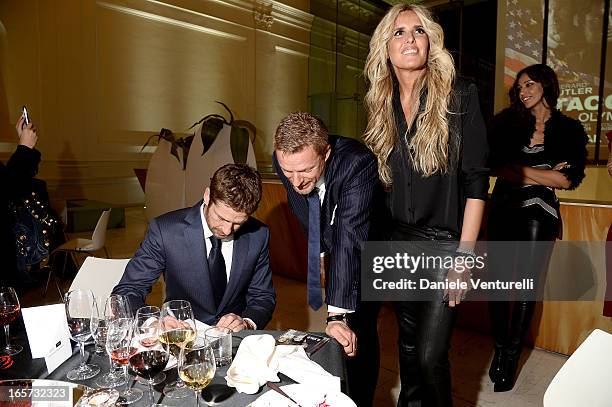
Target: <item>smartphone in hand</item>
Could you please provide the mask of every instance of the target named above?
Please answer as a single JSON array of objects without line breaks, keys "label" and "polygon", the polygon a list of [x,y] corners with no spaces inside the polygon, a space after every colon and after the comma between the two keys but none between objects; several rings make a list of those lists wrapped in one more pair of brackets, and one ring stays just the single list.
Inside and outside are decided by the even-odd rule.
[{"label": "smartphone in hand", "polygon": [[24,119],[24,125],[29,125],[31,122],[26,106],[22,106],[22,112]]}]

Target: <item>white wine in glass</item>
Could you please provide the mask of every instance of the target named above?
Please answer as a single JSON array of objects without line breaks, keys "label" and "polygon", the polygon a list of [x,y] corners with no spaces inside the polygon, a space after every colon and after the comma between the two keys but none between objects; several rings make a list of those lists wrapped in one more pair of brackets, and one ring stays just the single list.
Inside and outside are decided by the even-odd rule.
[{"label": "white wine in glass", "polygon": [[171,354],[177,359],[182,349],[189,349],[192,345],[196,336],[196,332],[191,328],[178,328],[163,332],[159,337],[159,340],[163,343],[169,345],[169,349]]},{"label": "white wine in glass", "polygon": [[214,377],[216,369],[216,364],[214,354],[212,348],[203,341],[199,341],[198,343],[193,345],[190,349],[184,349],[179,360],[179,376],[188,387],[194,390],[195,396],[196,406],[200,406],[200,399],[199,395],[203,389],[211,383]]},{"label": "white wine in glass", "polygon": [[[181,350],[190,347],[196,336],[195,320],[190,302],[183,300],[172,300],[163,304],[161,309],[160,342],[167,344],[170,352],[176,359],[180,359]],[[181,398],[188,397],[191,393],[180,379],[169,384],[164,388],[164,393],[167,397],[174,398]]]}]

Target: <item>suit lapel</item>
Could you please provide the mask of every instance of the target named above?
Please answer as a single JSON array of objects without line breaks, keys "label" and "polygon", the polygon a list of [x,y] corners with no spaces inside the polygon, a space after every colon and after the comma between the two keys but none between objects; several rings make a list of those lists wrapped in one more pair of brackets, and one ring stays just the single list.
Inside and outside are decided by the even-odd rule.
[{"label": "suit lapel", "polygon": [[333,213],[338,201],[336,184],[337,180],[336,174],[337,170],[337,163],[335,159],[335,153],[337,139],[330,139],[330,144],[332,148],[332,151],[325,168],[325,194],[321,210],[321,239],[325,247],[323,249],[329,251],[331,247],[332,235],[332,218],[334,224],[336,221]]},{"label": "suit lapel", "polygon": [[185,219],[187,224],[184,230],[184,236],[188,255],[186,260],[190,266],[188,270],[199,284],[203,291],[200,299],[202,304],[211,314],[215,314],[215,307],[211,280],[205,253],[204,237],[204,233],[200,214],[201,202],[194,206],[193,210],[189,212]]},{"label": "suit lapel", "polygon": [[238,291],[239,283],[245,272],[244,263],[249,250],[249,234],[243,235],[236,235],[233,245],[232,262],[229,280],[223,297],[218,309],[218,311],[223,309],[230,301],[233,295]]}]

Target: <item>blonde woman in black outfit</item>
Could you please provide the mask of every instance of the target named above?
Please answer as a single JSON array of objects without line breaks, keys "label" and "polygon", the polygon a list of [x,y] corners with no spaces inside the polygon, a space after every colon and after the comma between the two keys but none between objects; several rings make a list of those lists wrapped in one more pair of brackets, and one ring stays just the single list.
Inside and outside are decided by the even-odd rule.
[{"label": "blonde woman in black outfit", "polygon": [[[542,287],[553,244],[560,231],[559,202],[555,193],[555,189],[575,189],[584,177],[587,137],[580,122],[564,115],[556,109],[559,87],[557,77],[551,68],[541,63],[524,68],[519,72],[509,93],[511,106],[497,115],[489,132],[490,156],[490,168],[497,179],[491,199],[491,208],[488,220],[488,241],[522,242],[515,246],[505,245],[517,248],[516,261],[519,265],[509,270],[509,262],[491,254],[490,262],[492,274],[512,279],[527,277],[534,278],[536,286]],[[513,388],[523,341],[532,320],[535,302],[519,299],[513,302],[498,301],[489,303],[493,336],[495,344],[495,354],[489,372],[495,391],[507,391]],[[517,272],[523,274],[515,278]],[[524,242],[539,242],[530,244]]]},{"label": "blonde woman in black outfit", "polygon": [[[445,254],[455,255],[457,249],[469,251],[478,235],[488,189],[487,140],[475,86],[456,79],[452,57],[444,47],[444,35],[441,27],[426,8],[415,5],[397,4],[384,16],[372,36],[365,71],[370,86],[365,99],[368,116],[368,123],[364,139],[377,158],[379,177],[388,190],[387,207],[391,217],[389,241],[428,241]],[[440,290],[433,293],[436,297],[428,301],[402,301],[395,304],[399,330],[399,350],[401,389],[397,406],[452,406],[450,367],[448,349],[456,313],[456,306],[463,298],[463,291],[448,291],[448,301],[444,301],[444,291]],[[437,281],[463,279],[468,274],[441,267],[417,272],[430,272]]]}]

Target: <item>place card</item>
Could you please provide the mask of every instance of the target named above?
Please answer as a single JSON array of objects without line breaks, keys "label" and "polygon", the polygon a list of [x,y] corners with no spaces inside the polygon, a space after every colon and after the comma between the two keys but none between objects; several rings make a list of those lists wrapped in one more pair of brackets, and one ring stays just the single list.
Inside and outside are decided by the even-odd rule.
[{"label": "place card", "polygon": [[49,374],[51,373],[65,361],[71,357],[72,353],[72,349],[69,338],[63,337],[56,342],[56,347],[49,352],[45,357],[45,363]]},{"label": "place card", "polygon": [[70,337],[66,320],[65,308],[64,304],[53,304],[44,306],[23,308],[22,313],[32,357],[37,358],[46,357],[57,350],[64,343],[70,344]]}]

